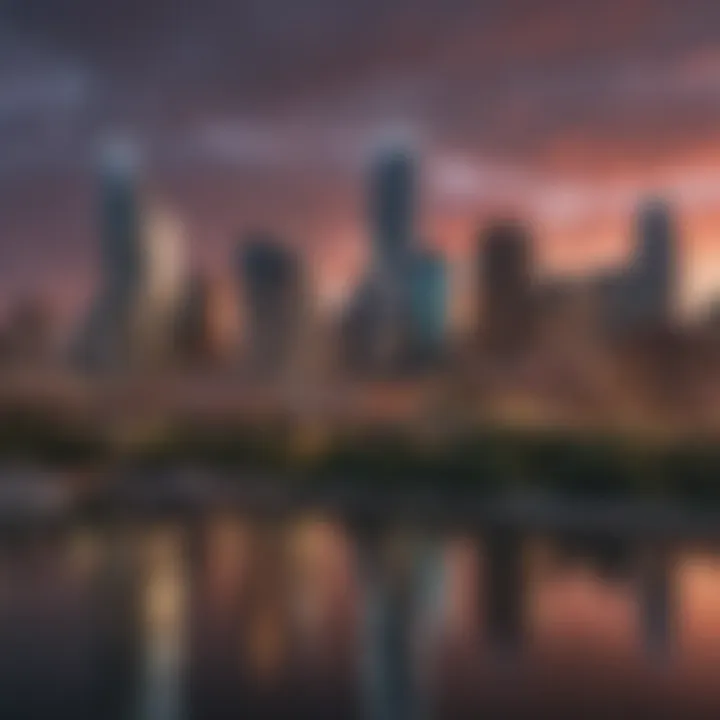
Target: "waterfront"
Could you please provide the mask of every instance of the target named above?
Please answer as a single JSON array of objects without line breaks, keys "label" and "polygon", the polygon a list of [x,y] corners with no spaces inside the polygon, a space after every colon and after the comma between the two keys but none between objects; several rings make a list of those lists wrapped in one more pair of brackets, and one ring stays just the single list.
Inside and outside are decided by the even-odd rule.
[{"label": "waterfront", "polygon": [[628,543],[528,535],[518,544],[446,531],[437,535],[388,525],[382,534],[358,532],[333,516],[260,519],[240,514],[215,515],[106,525],[76,525],[4,535],[0,555],[0,640],[5,651],[0,666],[0,713],[1,717],[144,718],[292,718],[537,716],[538,708],[565,716],[716,716],[720,703],[716,687],[717,660],[720,655],[720,556],[712,546],[676,540],[667,550],[666,583],[646,583],[641,538]]}]

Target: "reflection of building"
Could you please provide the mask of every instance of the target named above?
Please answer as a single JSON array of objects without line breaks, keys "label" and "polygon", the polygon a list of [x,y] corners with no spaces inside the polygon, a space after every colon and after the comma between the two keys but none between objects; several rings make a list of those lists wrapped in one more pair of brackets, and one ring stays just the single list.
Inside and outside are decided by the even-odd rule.
[{"label": "reflection of building", "polygon": [[479,308],[482,319],[482,333],[489,349],[502,351],[517,350],[528,340],[531,323],[533,271],[531,242],[526,230],[520,225],[512,221],[503,221],[491,225],[481,239],[479,264],[480,268]]},{"label": "reflection of building", "polygon": [[247,237],[240,248],[239,269],[243,289],[246,321],[246,343],[249,351],[251,364],[255,370],[271,374],[286,368],[293,363],[298,350],[306,312],[306,288],[299,256],[269,235],[255,232]]}]

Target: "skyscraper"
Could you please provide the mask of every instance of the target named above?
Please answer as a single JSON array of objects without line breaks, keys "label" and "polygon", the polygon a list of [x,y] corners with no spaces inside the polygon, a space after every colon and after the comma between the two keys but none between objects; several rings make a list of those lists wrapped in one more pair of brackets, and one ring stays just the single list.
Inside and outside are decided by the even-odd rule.
[{"label": "skyscraper", "polygon": [[416,251],[411,255],[410,268],[410,299],[413,345],[423,356],[436,355],[442,348],[445,338],[447,318],[448,290],[447,267],[443,257],[439,253],[426,249]]},{"label": "skyscraper", "polygon": [[149,210],[139,197],[137,163],[130,148],[114,144],[103,155],[99,175],[100,197],[100,286],[89,316],[82,330],[77,354],[84,363],[100,367],[124,367],[135,364],[154,363],[161,359],[169,359],[173,349],[174,326],[186,278],[186,257],[184,235],[181,225],[170,213],[154,208]]},{"label": "skyscraper", "polygon": [[100,188],[101,269],[105,294],[119,306],[126,307],[138,284],[141,270],[141,233],[143,218],[139,197],[137,163],[132,148],[117,143],[106,148],[101,161],[99,182]]},{"label": "skyscraper", "polygon": [[132,301],[132,355],[142,364],[172,361],[175,352],[176,328],[185,297],[189,279],[185,233],[182,224],[168,210],[156,208],[148,212],[144,221],[140,238],[140,272]]},{"label": "skyscraper", "polygon": [[184,363],[194,366],[201,366],[212,360],[215,353],[215,345],[212,328],[211,287],[208,278],[199,274],[194,274],[188,282],[177,325],[177,343],[180,355]]},{"label": "skyscraper", "polygon": [[100,282],[98,291],[81,331],[74,353],[82,364],[100,367],[124,365],[129,358],[131,347],[133,299],[140,282],[141,266],[140,236],[143,219],[137,186],[137,161],[131,148],[123,143],[116,142],[103,148],[99,168],[99,210],[98,227],[100,235]]},{"label": "skyscraper", "polygon": [[637,243],[632,270],[632,299],[634,307],[634,319],[642,325],[665,326],[670,322],[675,308],[676,296],[676,232],[669,205],[661,199],[654,198],[644,201],[638,210],[637,225]]},{"label": "skyscraper", "polygon": [[238,266],[244,298],[244,309],[246,321],[246,341],[252,365],[255,370],[270,375],[288,368],[297,349],[304,320],[306,302],[304,280],[299,256],[268,233],[255,233],[248,234],[239,248]]},{"label": "skyscraper", "polygon": [[371,173],[370,206],[376,263],[388,269],[395,280],[406,260],[414,236],[414,223],[416,180],[415,163],[411,153],[401,149],[395,149],[382,153],[378,158]]},{"label": "skyscraper", "polygon": [[502,351],[517,350],[527,339],[531,324],[533,268],[532,251],[530,237],[523,226],[511,220],[492,223],[480,238],[479,261],[478,313],[482,321],[480,325],[482,335],[488,347]]},{"label": "skyscraper", "polygon": [[235,293],[231,297],[225,293],[226,287],[215,277],[196,271],[190,276],[186,285],[176,326],[176,339],[179,356],[186,367],[202,368],[218,364],[229,358],[233,350],[237,348],[238,334],[238,317]]},{"label": "skyscraper", "polygon": [[394,368],[401,364],[406,353],[411,320],[411,259],[414,230],[416,179],[415,160],[404,147],[381,151],[374,161],[369,178],[369,231],[373,242],[370,267],[358,290],[358,295],[352,301],[345,326],[348,352],[353,366],[380,372]]}]

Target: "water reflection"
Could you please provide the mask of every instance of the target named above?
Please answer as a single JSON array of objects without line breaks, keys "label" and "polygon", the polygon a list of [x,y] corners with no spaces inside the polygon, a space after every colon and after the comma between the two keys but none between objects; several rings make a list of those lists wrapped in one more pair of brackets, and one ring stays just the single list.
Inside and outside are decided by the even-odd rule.
[{"label": "water reflection", "polygon": [[287,522],[235,517],[205,517],[165,524],[67,528],[49,533],[17,533],[0,541],[0,718],[58,717],[157,720],[236,718],[451,718],[515,714],[534,717],[540,707],[557,715],[590,715],[600,707],[612,715],[630,709],[684,716],[720,710],[715,675],[720,650],[720,556],[710,548],[639,542],[622,544],[497,532],[475,536],[435,536],[409,528],[359,528],[328,517],[306,517]]},{"label": "water reflection", "polygon": [[139,720],[180,720],[185,717],[184,698],[184,665],[186,645],[186,597],[187,583],[182,538],[178,531],[151,534],[148,539],[144,555],[143,606],[141,634],[144,640],[141,655],[142,666],[139,699],[136,715]]}]

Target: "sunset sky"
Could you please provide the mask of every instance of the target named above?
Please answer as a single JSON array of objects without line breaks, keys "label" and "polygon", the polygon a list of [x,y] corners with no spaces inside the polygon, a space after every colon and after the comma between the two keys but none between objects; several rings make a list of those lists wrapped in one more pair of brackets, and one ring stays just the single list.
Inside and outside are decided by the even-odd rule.
[{"label": "sunset sky", "polygon": [[0,5],[0,296],[43,290],[66,309],[75,310],[92,290],[96,275],[93,156],[101,139],[111,133],[131,134],[145,152],[149,190],[168,202],[187,224],[197,262],[227,275],[227,259],[238,233],[247,227],[269,227],[306,249],[326,293],[335,294],[361,265],[365,244],[364,170],[370,148],[389,132],[409,136],[423,159],[422,237],[462,261],[484,219],[497,212],[521,214],[533,227],[544,271],[583,271],[621,260],[630,246],[633,208],[645,192],[661,192],[674,202],[682,234],[685,305],[696,305],[720,288],[720,4],[713,0],[250,0],[4,0]]}]

